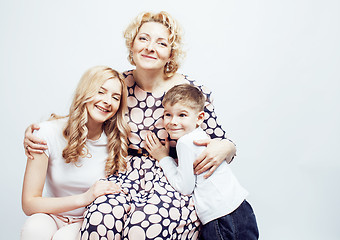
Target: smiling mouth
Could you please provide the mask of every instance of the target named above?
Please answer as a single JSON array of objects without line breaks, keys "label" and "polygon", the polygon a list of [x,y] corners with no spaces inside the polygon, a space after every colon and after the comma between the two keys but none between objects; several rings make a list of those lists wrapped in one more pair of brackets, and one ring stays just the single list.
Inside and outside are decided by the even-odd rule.
[{"label": "smiling mouth", "polygon": [[97,105],[96,104],[96,108],[103,112],[110,112],[110,111]]},{"label": "smiling mouth", "polygon": [[169,131],[174,132],[176,132],[181,130],[183,129],[169,129]]},{"label": "smiling mouth", "polygon": [[152,59],[156,60],[157,58],[151,56],[145,55],[141,55],[145,58]]}]

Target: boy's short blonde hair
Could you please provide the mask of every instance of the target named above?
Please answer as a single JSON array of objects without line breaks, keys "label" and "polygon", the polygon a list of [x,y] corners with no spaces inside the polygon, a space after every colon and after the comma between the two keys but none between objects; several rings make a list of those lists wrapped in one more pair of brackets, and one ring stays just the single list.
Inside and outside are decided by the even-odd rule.
[{"label": "boy's short blonde hair", "polygon": [[166,93],[162,101],[163,106],[165,107],[165,105],[169,104],[172,106],[177,103],[183,104],[184,105],[199,112],[204,111],[205,101],[205,97],[201,91],[196,87],[192,85],[186,84],[181,84],[173,87]]}]

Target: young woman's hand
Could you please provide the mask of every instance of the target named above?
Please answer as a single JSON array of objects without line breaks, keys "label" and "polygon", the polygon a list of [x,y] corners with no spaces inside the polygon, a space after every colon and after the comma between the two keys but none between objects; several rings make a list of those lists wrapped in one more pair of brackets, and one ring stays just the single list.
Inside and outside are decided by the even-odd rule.
[{"label": "young woman's hand", "polygon": [[43,140],[33,135],[33,133],[35,130],[39,130],[39,126],[36,124],[31,124],[25,131],[24,139],[23,143],[25,150],[25,154],[28,158],[33,159],[32,153],[42,154],[44,150],[48,149],[47,148],[47,143]]},{"label": "young woman's hand", "polygon": [[92,185],[89,190],[84,193],[82,197],[82,204],[80,205],[86,206],[93,202],[94,200],[100,196],[108,194],[114,194],[118,193],[122,191],[121,186],[111,181],[105,180],[99,180]]},{"label": "young woman's hand", "polygon": [[167,156],[169,156],[169,152],[170,146],[169,141],[166,137],[165,142],[164,146],[159,140],[156,135],[152,132],[149,132],[146,137],[145,142],[146,142],[146,146],[145,148],[153,158],[159,161],[163,158]]},{"label": "young woman's hand", "polygon": [[236,151],[235,145],[233,143],[226,139],[221,140],[217,139],[205,139],[207,140],[194,141],[195,144],[201,146],[206,146],[206,148],[194,162],[194,170],[195,174],[200,174],[208,170],[210,170],[203,177],[208,178],[225,159],[229,164],[235,155]]}]

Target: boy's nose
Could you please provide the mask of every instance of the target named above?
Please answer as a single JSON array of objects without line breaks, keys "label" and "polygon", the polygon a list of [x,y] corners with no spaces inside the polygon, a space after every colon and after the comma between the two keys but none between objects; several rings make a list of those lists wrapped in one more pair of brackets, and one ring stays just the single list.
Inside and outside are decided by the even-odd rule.
[{"label": "boy's nose", "polygon": [[172,123],[170,124],[177,124],[177,118],[175,117],[173,117],[170,122]]}]

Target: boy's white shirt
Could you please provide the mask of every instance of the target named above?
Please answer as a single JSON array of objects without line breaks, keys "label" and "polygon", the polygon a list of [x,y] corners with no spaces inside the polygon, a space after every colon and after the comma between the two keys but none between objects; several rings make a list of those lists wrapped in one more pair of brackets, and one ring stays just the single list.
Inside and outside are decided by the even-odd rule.
[{"label": "boy's white shirt", "polygon": [[213,220],[226,215],[234,211],[245,199],[248,194],[248,192],[241,186],[232,172],[226,161],[222,163],[208,179],[204,179],[204,173],[197,175],[194,174],[193,163],[198,156],[206,148],[203,146],[198,146],[193,143],[194,140],[206,139],[210,137],[200,128],[196,128],[195,130],[179,138],[177,142],[176,148],[178,159],[178,166],[173,158],[169,156],[162,158],[159,163],[165,174],[169,182],[175,189],[183,194],[188,195],[193,193],[194,203],[198,216],[203,224],[205,224]]}]

